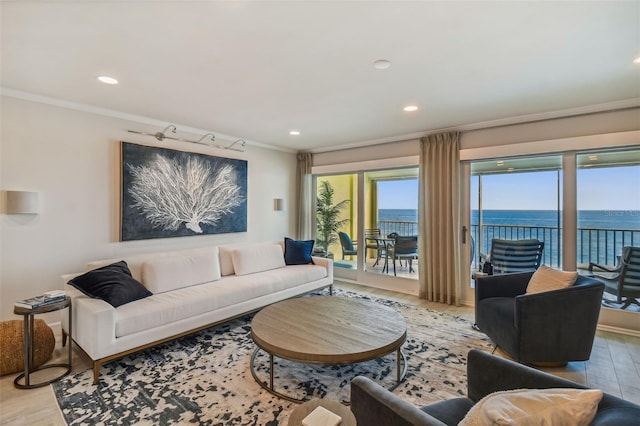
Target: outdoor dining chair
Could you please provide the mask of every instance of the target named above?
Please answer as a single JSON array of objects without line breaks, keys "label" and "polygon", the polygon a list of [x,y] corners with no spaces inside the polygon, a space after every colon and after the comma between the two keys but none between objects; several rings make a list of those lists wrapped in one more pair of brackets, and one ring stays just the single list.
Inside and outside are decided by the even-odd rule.
[{"label": "outdoor dining chair", "polygon": [[380,228],[371,228],[364,230],[365,241],[366,245],[366,249],[375,250],[376,254],[376,260],[373,266],[375,267],[379,262],[386,254],[385,252],[386,248],[385,244],[381,242],[382,235]]},{"label": "outdoor dining chair", "polygon": [[389,252],[390,250],[389,256],[393,261],[394,277],[396,274],[396,260],[400,260],[404,259],[408,262],[409,272],[415,272],[412,266],[412,261],[418,257],[418,239],[417,235],[411,236],[404,236],[396,235],[393,245],[388,247]]},{"label": "outdoor dining chair", "polygon": [[357,255],[357,250],[356,246],[357,242],[352,240],[348,234],[344,232],[340,231],[338,234],[341,245],[342,251],[342,259],[344,260],[346,256],[352,256]]},{"label": "outdoor dining chair", "polygon": [[[622,250],[622,254],[619,258],[618,264],[615,268],[611,268],[591,262],[588,269],[591,276],[605,284],[605,292],[616,296],[616,302],[622,304],[621,309],[626,309],[632,304],[640,305],[638,298],[640,298],[640,247],[625,246]],[[593,268],[616,274],[610,277],[602,276],[593,274]]]},{"label": "outdoor dining chair", "polygon": [[520,272],[536,270],[541,264],[544,247],[544,242],[537,239],[515,240],[509,240],[493,238],[492,242],[490,256],[487,260],[490,262],[492,269],[492,274],[500,274]]}]

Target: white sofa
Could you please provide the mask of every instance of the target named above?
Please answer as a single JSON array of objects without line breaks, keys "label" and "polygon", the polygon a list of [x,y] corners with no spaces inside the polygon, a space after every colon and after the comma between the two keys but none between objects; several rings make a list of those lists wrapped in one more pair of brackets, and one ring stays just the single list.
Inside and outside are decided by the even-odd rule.
[{"label": "white sofa", "polygon": [[[100,299],[87,296],[66,283],[81,274],[62,275],[65,290],[72,298],[72,339],[93,361],[94,383],[98,383],[101,365],[134,352],[168,341],[257,310],[269,304],[326,287],[333,288],[333,264],[331,259],[313,257],[314,264],[296,265],[285,265],[282,243],[271,242],[235,245],[225,245],[186,250],[148,254],[91,262],[87,266],[87,271],[123,260],[127,262],[132,276],[143,284],[154,295],[115,307]],[[70,327],[64,315],[62,336],[65,342]]]}]

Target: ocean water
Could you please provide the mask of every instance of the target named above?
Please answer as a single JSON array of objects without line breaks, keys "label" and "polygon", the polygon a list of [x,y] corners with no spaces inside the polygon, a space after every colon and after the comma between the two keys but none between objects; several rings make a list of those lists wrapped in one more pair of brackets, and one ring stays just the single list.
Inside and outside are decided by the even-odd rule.
[{"label": "ocean water", "polygon": [[[557,227],[559,218],[557,211],[551,210],[483,210],[483,225],[514,225],[544,227]],[[589,229],[609,229],[640,230],[640,210],[583,210],[578,212],[578,227]],[[379,221],[398,221],[417,222],[417,209],[379,209]],[[478,225],[478,210],[473,210],[471,221],[472,225]]]},{"label": "ocean water", "polygon": [[[594,262],[611,265],[615,264],[623,246],[628,245],[640,246],[640,210],[583,210],[578,212],[578,224],[577,247],[578,263]],[[561,256],[561,235],[558,224],[562,222],[558,212],[553,210],[483,210],[483,246],[479,251],[489,253],[491,238],[519,239],[536,238],[546,242],[543,263],[559,267]],[[397,232],[403,235],[417,234],[417,209],[380,209],[378,216],[383,233]],[[473,210],[471,221],[471,231],[475,241],[479,241],[478,218],[478,210]],[[397,224],[392,222],[411,222],[402,224]]]}]

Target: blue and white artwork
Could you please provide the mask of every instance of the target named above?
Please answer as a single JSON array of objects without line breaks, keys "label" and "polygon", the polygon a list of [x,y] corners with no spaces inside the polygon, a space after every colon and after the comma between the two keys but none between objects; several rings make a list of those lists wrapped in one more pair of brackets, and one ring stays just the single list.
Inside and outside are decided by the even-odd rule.
[{"label": "blue and white artwork", "polygon": [[121,241],[238,232],[247,232],[247,161],[232,159],[122,142],[121,147],[122,180],[121,215]]}]

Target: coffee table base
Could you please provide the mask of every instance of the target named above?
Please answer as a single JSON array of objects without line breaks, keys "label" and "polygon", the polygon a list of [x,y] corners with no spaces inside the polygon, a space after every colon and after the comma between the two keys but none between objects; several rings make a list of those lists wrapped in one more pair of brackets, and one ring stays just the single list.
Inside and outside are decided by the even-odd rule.
[{"label": "coffee table base", "polygon": [[[307,396],[301,399],[295,398],[275,390],[274,385],[274,356],[265,351],[263,351],[269,355],[269,382],[268,384],[259,379],[255,371],[255,360],[261,348],[257,347],[253,353],[250,360],[250,371],[255,381],[264,389],[270,393],[280,398],[296,403],[302,403],[310,400],[311,396]],[[408,367],[406,358],[400,347],[397,350],[397,375],[395,384],[394,384],[387,388],[390,392],[397,388],[406,376]],[[343,405],[350,405],[350,401],[345,401]]]}]

